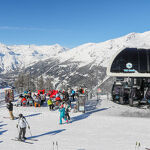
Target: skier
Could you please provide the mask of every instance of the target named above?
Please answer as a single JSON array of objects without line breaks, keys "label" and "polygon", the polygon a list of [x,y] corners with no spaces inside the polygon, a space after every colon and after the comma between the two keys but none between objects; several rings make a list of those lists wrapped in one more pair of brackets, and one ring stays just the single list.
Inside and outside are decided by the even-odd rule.
[{"label": "skier", "polygon": [[18,140],[23,141],[26,139],[25,134],[26,134],[26,130],[27,124],[29,129],[30,129],[30,127],[28,123],[23,115],[24,114],[19,114],[19,117],[18,122],[16,126],[18,128],[19,126],[19,135]]},{"label": "skier", "polygon": [[24,96],[21,101],[22,105],[23,106],[27,106],[27,100],[25,96]]},{"label": "skier", "polygon": [[69,113],[70,109],[70,105],[68,103],[64,103],[65,112],[65,116],[67,120],[70,120],[70,116]]},{"label": "skier", "polygon": [[8,105],[7,103],[7,108],[9,111],[10,116],[11,120],[14,120],[13,111],[13,105],[11,101],[9,101]]},{"label": "skier", "polygon": [[19,95],[18,102],[17,100],[16,105],[17,107],[22,105],[22,103],[21,103],[23,96],[21,95],[23,94]]},{"label": "skier", "polygon": [[35,107],[40,107],[41,103],[41,98],[38,94],[34,100],[34,103]]},{"label": "skier", "polygon": [[64,99],[63,100],[69,104],[71,107],[71,100],[70,102],[68,91],[64,91],[63,95],[64,97]]},{"label": "skier", "polygon": [[63,105],[64,104],[62,104],[59,109],[60,115],[60,124],[62,124],[62,119],[64,119],[68,124],[68,121],[65,116],[65,109]]},{"label": "skier", "polygon": [[71,93],[72,101],[75,101],[74,96],[75,98],[75,92],[72,88]]}]

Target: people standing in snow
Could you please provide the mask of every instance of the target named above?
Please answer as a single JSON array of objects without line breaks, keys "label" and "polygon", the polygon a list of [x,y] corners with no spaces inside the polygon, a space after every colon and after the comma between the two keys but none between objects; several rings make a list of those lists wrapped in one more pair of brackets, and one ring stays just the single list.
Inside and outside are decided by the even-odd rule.
[{"label": "people standing in snow", "polygon": [[80,88],[79,91],[80,94],[84,94],[85,93],[83,88]]},{"label": "people standing in snow", "polygon": [[75,92],[72,88],[71,93],[72,101],[75,101],[75,97],[74,99],[75,95]]},{"label": "people standing in snow", "polygon": [[34,106],[36,107],[40,107],[41,103],[41,99],[40,95],[37,95],[35,99],[34,100]]},{"label": "people standing in snow", "polygon": [[27,100],[25,96],[24,96],[21,101],[22,106],[27,106]]},{"label": "people standing in snow", "polygon": [[27,103],[29,106],[33,106],[34,105],[33,100],[34,99],[30,96],[28,96],[27,99]]},{"label": "people standing in snow", "polygon": [[60,115],[60,124],[62,124],[62,119],[64,119],[68,124],[68,121],[65,116],[65,109],[63,105],[64,104],[62,104],[59,109]]},{"label": "people standing in snow", "polygon": [[69,101],[69,95],[67,91],[65,91],[63,92],[64,100],[65,102]]},{"label": "people standing in snow", "polygon": [[24,114],[19,114],[19,117],[18,122],[16,126],[18,129],[19,127],[19,133],[18,140],[25,140],[26,139],[25,135],[26,133],[26,129],[27,125],[30,130],[30,127],[28,123],[23,115]]},{"label": "people standing in snow", "polygon": [[69,98],[69,94],[68,91],[64,91],[63,93],[64,99],[63,97],[64,102],[67,102],[71,107],[71,102]]},{"label": "people standing in snow", "polygon": [[59,98],[59,94],[55,99],[55,103],[56,101],[55,105],[58,106],[59,106],[59,105],[62,101],[60,97]]},{"label": "people standing in snow", "polygon": [[69,113],[70,109],[71,109],[69,104],[68,103],[64,103],[65,112],[65,116],[67,120],[70,120],[70,116]]},{"label": "people standing in snow", "polygon": [[44,94],[40,94],[41,101],[41,105],[43,105],[46,100],[46,95]]},{"label": "people standing in snow", "polygon": [[14,120],[13,111],[13,105],[11,101],[9,101],[8,105],[7,103],[7,108],[9,111],[10,116],[11,120]]},{"label": "people standing in snow", "polygon": [[31,91],[29,89],[28,91],[28,96],[31,97],[32,95]]},{"label": "people standing in snow", "polygon": [[49,98],[47,102],[48,105],[50,110],[53,110],[54,106],[53,101]]},{"label": "people standing in snow", "polygon": [[21,95],[23,94],[19,95],[18,101],[16,103],[17,108],[18,106],[22,106],[21,100],[22,102],[23,95]]}]

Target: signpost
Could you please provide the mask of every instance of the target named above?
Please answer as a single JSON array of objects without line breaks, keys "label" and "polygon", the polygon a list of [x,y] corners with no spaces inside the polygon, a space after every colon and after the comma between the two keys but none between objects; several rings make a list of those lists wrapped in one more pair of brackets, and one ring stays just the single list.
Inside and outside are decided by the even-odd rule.
[{"label": "signpost", "polygon": [[81,112],[85,113],[85,106],[86,96],[82,94],[83,95],[79,95],[78,104],[78,111]]}]

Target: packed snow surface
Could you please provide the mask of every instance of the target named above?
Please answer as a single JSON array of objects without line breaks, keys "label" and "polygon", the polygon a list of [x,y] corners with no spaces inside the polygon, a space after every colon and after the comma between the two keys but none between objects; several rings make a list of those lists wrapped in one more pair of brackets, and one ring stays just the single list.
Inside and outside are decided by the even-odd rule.
[{"label": "packed snow surface", "polygon": [[[33,142],[33,144],[29,144],[21,142],[10,140],[18,136],[18,131],[16,125],[18,120],[11,120],[2,117],[9,117],[9,113],[5,105],[0,106],[0,149],[3,150],[53,150],[132,150],[138,149],[143,150],[147,147],[150,147],[150,143],[149,141],[150,137],[149,133],[150,129],[149,123],[150,124],[150,109],[141,109],[133,107],[125,106],[114,103],[110,101],[108,97],[104,95],[99,98],[101,99],[97,102],[96,98],[87,102],[86,105],[86,114],[79,112],[75,113],[72,111],[70,112],[71,120],[69,124],[65,124],[59,125],[59,111],[49,111],[47,106],[38,108],[32,107],[18,107],[14,106],[14,115],[18,116],[19,113],[23,113],[31,128],[31,135],[28,128],[26,136],[39,141],[34,141],[28,140],[28,142]],[[136,147],[136,142],[140,142],[140,148]],[[58,149],[57,149],[56,142],[58,143]],[[54,141],[54,147],[52,146]]]}]

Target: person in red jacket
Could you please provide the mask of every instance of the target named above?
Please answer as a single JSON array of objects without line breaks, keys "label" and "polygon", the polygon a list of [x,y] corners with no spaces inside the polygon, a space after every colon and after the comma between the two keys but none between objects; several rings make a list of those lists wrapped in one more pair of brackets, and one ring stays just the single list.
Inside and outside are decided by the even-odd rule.
[{"label": "person in red jacket", "polygon": [[24,96],[21,101],[22,106],[28,105],[27,104],[27,100]]},{"label": "person in red jacket", "polygon": [[58,106],[60,104],[61,100],[61,98],[59,96],[55,98],[56,102],[56,106]]},{"label": "person in red jacket", "polygon": [[59,96],[54,99],[57,101],[61,101],[61,98]]}]

